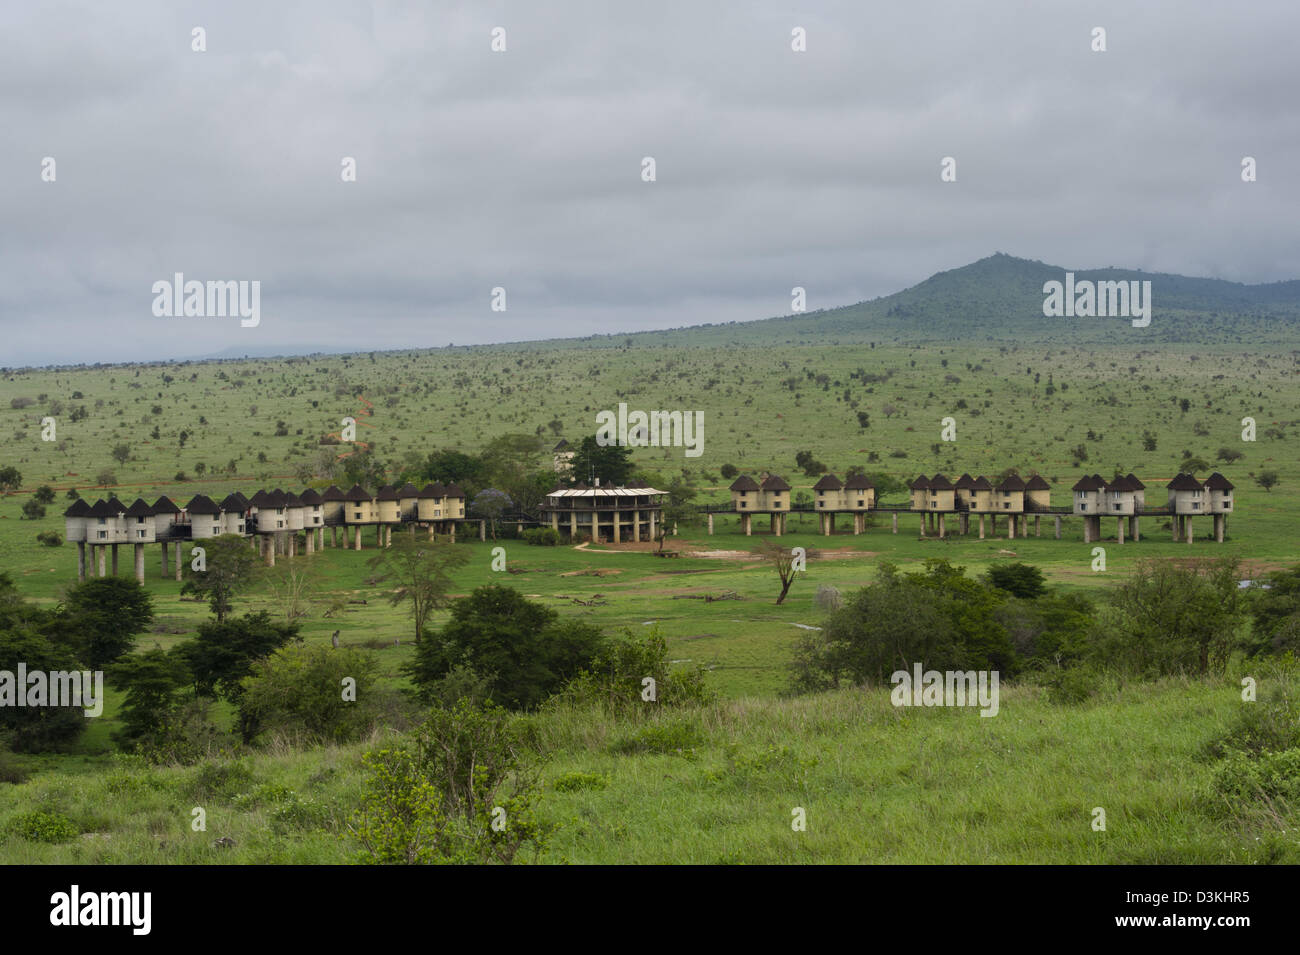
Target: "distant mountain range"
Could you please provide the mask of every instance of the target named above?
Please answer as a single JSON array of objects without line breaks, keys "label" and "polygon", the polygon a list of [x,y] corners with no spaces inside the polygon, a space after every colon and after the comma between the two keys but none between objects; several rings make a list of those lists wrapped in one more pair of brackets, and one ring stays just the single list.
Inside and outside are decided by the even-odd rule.
[{"label": "distant mountain range", "polygon": [[1067,268],[998,253],[957,269],[940,272],[914,286],[894,294],[848,306],[760,321],[641,334],[686,343],[705,344],[710,338],[752,342],[791,341],[813,343],[819,340],[897,342],[1006,340],[1069,343],[1187,343],[1300,344],[1300,280],[1250,285],[1221,280],[1124,269],[1072,270],[1076,282],[1150,281],[1153,306],[1150,326],[1135,329],[1128,318],[1046,318],[1043,313],[1045,283],[1064,281]]},{"label": "distant mountain range", "polygon": [[[852,343],[1000,342],[1072,344],[1171,345],[1240,345],[1248,347],[1300,348],[1300,280],[1251,285],[1221,280],[1117,268],[1073,270],[1076,282],[1151,281],[1152,321],[1147,328],[1133,328],[1128,318],[1044,317],[1044,284],[1063,281],[1068,268],[997,253],[965,266],[942,272],[897,293],[843,307],[752,321],[701,325],[654,331],[620,332],[584,337],[457,347],[508,350],[541,347],[555,348],[675,345],[693,346]],[[342,347],[271,344],[256,348],[241,346],[175,360],[201,361],[353,353]]]}]

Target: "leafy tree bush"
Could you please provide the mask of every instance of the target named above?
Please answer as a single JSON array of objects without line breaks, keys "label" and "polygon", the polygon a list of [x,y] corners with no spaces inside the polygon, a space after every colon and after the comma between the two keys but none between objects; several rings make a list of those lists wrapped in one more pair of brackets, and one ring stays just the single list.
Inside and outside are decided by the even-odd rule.
[{"label": "leafy tree bush", "polygon": [[[71,706],[15,706],[12,701],[0,706],[0,731],[8,735],[9,745],[17,752],[41,752],[60,749],[72,744],[85,729],[86,719],[81,701]],[[20,662],[25,664],[27,671],[72,671],[81,669],[71,648],[51,640],[37,630],[46,620],[46,616],[35,609],[20,606],[7,608],[12,616],[6,627],[0,630],[0,669],[16,676]],[[23,692],[26,688],[11,685],[12,692]]]},{"label": "leafy tree bush", "polygon": [[48,505],[54,502],[55,498],[55,491],[48,485],[40,485],[33,494],[33,499],[44,505]]},{"label": "leafy tree bush", "polygon": [[62,545],[63,541],[62,537],[57,532],[51,531],[44,531],[36,533],[36,539],[41,545],[49,547],[57,547]]},{"label": "leafy tree bush", "polygon": [[1300,656],[1300,563],[1287,568],[1270,573],[1258,582],[1261,586],[1251,587],[1248,593],[1248,603],[1253,625],[1246,648],[1251,657],[1271,652],[1283,653],[1289,650]]},{"label": "leafy tree bush", "polygon": [[403,749],[384,749],[362,755],[363,768],[366,774],[361,802],[349,825],[349,830],[363,847],[361,862],[383,865],[408,865],[429,864],[452,855],[454,850],[447,817],[441,810],[439,793],[420,772],[413,753]]},{"label": "leafy tree bush", "polygon": [[1139,562],[1131,575],[1112,593],[1112,625],[1096,648],[1099,659],[1144,676],[1157,676],[1181,673],[1222,672],[1232,649],[1238,645],[1240,628],[1245,619],[1244,595],[1238,586],[1239,559],[1231,557],[1214,560],[1199,560],[1182,564],[1148,559]]},{"label": "leafy tree bush", "polygon": [[497,540],[498,521],[513,505],[510,496],[503,491],[495,488],[485,488],[477,493],[472,500],[469,508],[470,514],[486,520],[493,540]]},{"label": "leafy tree bush", "polygon": [[218,623],[223,623],[232,609],[234,596],[252,580],[257,561],[256,556],[242,536],[231,534],[224,534],[206,540],[202,545],[205,552],[205,570],[195,570],[192,563],[184,566],[185,582],[180,590],[182,595],[194,594],[206,599]]},{"label": "leafy tree bush", "polygon": [[190,677],[183,655],[156,648],[128,656],[111,667],[108,676],[114,687],[125,692],[125,699],[119,715],[123,727],[114,735],[118,742],[129,746],[146,740],[161,729],[180,703],[181,692]]},{"label": "leafy tree bush", "polygon": [[[714,701],[715,695],[706,684],[704,669],[699,666],[673,669],[670,664],[667,642],[657,626],[646,633],[626,628],[602,643],[588,667],[578,674],[549,704],[555,706],[569,704],[598,705],[607,713],[624,717],[637,712],[645,713],[664,707],[701,705]],[[654,699],[648,701],[645,696],[652,687]]]},{"label": "leafy tree bush", "polygon": [[363,861],[413,864],[423,862],[481,863],[485,862],[512,863],[523,846],[531,845],[536,855],[544,846],[548,831],[535,819],[535,806],[539,793],[536,774],[523,764],[518,733],[508,714],[495,706],[480,707],[463,700],[449,709],[436,709],[415,734],[410,749],[380,751],[362,757],[369,773],[361,806],[350,827],[367,851]]},{"label": "leafy tree bush", "polygon": [[512,588],[491,584],[474,590],[470,595],[451,604],[451,618],[438,634],[431,634],[416,647],[415,659],[407,670],[427,701],[439,681],[458,665],[467,665],[480,675],[491,674],[491,700],[510,708],[534,707],[591,664],[603,638],[599,629],[576,620],[562,620],[554,610],[528,600]]},{"label": "leafy tree bush", "polygon": [[1023,599],[1033,599],[1041,596],[1047,592],[1044,576],[1039,568],[1020,562],[1007,564],[996,564],[990,567],[987,573],[988,581],[993,587]]},{"label": "leafy tree bush", "polygon": [[598,478],[605,486],[624,486],[630,478],[633,470],[632,451],[630,447],[614,444],[600,446],[594,435],[587,435],[582,439],[571,462],[571,473],[575,481],[589,483]]},{"label": "leafy tree bush", "polygon": [[298,636],[299,626],[295,623],[275,621],[266,611],[228,618],[225,622],[210,621],[199,625],[197,637],[178,645],[175,651],[189,668],[196,694],[203,696],[217,696],[237,704],[243,693],[242,681],[254,672],[256,664]]},{"label": "leafy tree bush", "polygon": [[851,685],[887,685],[891,673],[921,664],[924,669],[947,670],[992,669],[1007,678],[1021,666],[1009,633],[999,617],[1006,597],[985,583],[965,577],[964,570],[943,560],[926,560],[924,573],[899,574],[894,564],[881,563],[876,582],[849,597],[842,608],[828,616],[821,631],[807,631],[797,646],[792,671],[794,689],[804,691]]},{"label": "leafy tree bush", "polygon": [[38,501],[34,499],[28,499],[22,504],[21,511],[24,518],[28,520],[38,520],[43,519],[46,515],[46,508]]},{"label": "leafy tree bush", "polygon": [[254,664],[252,674],[244,679],[239,706],[239,725],[245,742],[251,742],[260,735],[292,737],[302,745],[351,742],[369,732],[379,709],[375,679],[376,665],[370,654],[349,648],[338,649],[322,646],[296,645],[285,647]]},{"label": "leafy tree bush", "polygon": [[136,636],[147,628],[154,618],[152,598],[146,589],[132,577],[93,577],[80,582],[68,592],[64,606],[68,627],[81,638],[81,656],[90,668],[99,669],[115,661],[132,648]]}]

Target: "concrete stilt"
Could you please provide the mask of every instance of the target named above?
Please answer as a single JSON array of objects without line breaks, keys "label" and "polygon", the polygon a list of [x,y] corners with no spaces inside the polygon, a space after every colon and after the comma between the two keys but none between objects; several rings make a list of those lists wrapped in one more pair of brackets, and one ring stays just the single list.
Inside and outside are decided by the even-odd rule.
[{"label": "concrete stilt", "polygon": [[1062,535],[1062,519],[1060,515],[1055,515],[1055,538],[1059,540]]},{"label": "concrete stilt", "polygon": [[[86,579],[86,543],[82,541],[77,542],[78,554],[78,581],[81,582]],[[165,553],[165,544],[164,546],[164,555]]]},{"label": "concrete stilt", "polygon": [[1008,540],[1014,540],[1016,536],[1016,519],[1014,515],[1009,515],[1008,526]]},{"label": "concrete stilt", "polygon": [[[712,513],[709,513],[707,517],[707,531],[708,535],[712,536],[714,532],[714,517]],[[636,520],[639,528],[639,514]]]},{"label": "concrete stilt", "polygon": [[745,536],[752,536],[752,514],[741,514],[742,526]]},{"label": "concrete stilt", "polygon": [[1091,538],[1090,532],[1091,528],[1091,521],[1089,517],[1084,516],[1083,521],[1083,537],[1084,543],[1091,543]]},{"label": "concrete stilt", "polygon": [[1186,519],[1186,540],[1189,545],[1193,542],[1194,534],[1192,516],[1187,514]]},{"label": "concrete stilt", "polygon": [[985,538],[985,516],[982,512],[979,516],[978,538],[982,540]]},{"label": "concrete stilt", "polygon": [[279,535],[274,535],[270,541],[267,550],[267,562],[268,566],[274,567],[276,562],[276,553],[278,549],[279,543],[275,538]]},{"label": "concrete stilt", "polygon": [[113,577],[118,575],[118,544],[115,543],[111,545],[111,568]]},{"label": "concrete stilt", "polygon": [[1040,523],[1041,515],[1034,515],[1034,537],[1041,537],[1041,532]]},{"label": "concrete stilt", "polygon": [[1117,545],[1123,545],[1125,532],[1125,518],[1121,516],[1117,518]]},{"label": "concrete stilt", "polygon": [[892,530],[893,534],[898,534],[898,512],[896,511],[892,513]]},{"label": "concrete stilt", "polygon": [[174,574],[176,581],[181,581],[182,577],[182,546],[181,542],[176,542],[175,547]]},{"label": "concrete stilt", "polygon": [[362,550],[362,530],[359,525],[354,528],[354,542],[353,549],[357,551]]},{"label": "concrete stilt", "polygon": [[97,558],[98,576],[102,578],[106,576],[106,555],[104,546],[100,545],[96,549],[98,553]]},{"label": "concrete stilt", "polygon": [[168,545],[165,541],[160,544],[161,552],[161,574],[164,579],[169,571],[169,564]]},{"label": "concrete stilt", "polygon": [[920,516],[920,539],[926,539],[926,528],[928,515],[923,512]]},{"label": "concrete stilt", "polygon": [[942,513],[937,515],[938,523],[938,535],[941,540],[946,537],[946,515]]},{"label": "concrete stilt", "polygon": [[310,555],[314,554],[315,546],[315,530],[308,530],[305,544],[306,550],[306,554]]},{"label": "concrete stilt", "polygon": [[1182,519],[1181,515],[1175,514],[1171,520],[1171,529],[1173,542],[1180,542],[1180,526]]},{"label": "concrete stilt", "polygon": [[138,543],[134,545],[134,566],[135,576],[138,582],[143,584],[145,579],[144,552],[144,544]]}]

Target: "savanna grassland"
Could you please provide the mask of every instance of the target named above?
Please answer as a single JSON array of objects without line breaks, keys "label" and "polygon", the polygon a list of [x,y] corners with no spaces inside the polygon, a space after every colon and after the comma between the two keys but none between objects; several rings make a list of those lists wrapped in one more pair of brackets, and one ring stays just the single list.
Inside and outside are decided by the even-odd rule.
[{"label": "savanna grassland", "polygon": [[[22,472],[21,489],[0,499],[0,566],[28,598],[53,606],[76,576],[76,548],[40,546],[37,531],[62,531],[66,489],[130,500],[325,485],[343,447],[320,442],[353,415],[361,442],[396,469],[440,449],[479,450],[501,433],[537,434],[540,447],[593,434],[597,411],[617,408],[704,411],[704,455],[687,459],[680,448],[637,449],[632,460],[648,480],[687,478],[703,503],[728,501],[722,466],[784,475],[804,495],[816,480],[795,469],[795,452],[806,450],[840,476],[853,465],[906,482],[918,474],[1041,473],[1053,486],[1053,504],[1066,504],[1080,474],[1135,471],[1155,503],[1185,457],[1201,458],[1235,482],[1237,503],[1224,545],[1209,540],[1209,522],[1198,523],[1195,544],[1172,543],[1166,519],[1144,520],[1141,543],[1107,544],[1107,571],[1097,573],[1077,520],[1066,517],[1062,541],[1045,520],[1040,538],[918,540],[916,518],[876,516],[865,535],[818,536],[813,516],[790,516],[788,542],[815,549],[782,606],[775,574],[754,552],[768,532],[763,518],[747,539],[730,516],[680,529],[672,562],[655,558],[649,546],[530,547],[517,540],[470,542],[457,593],[500,581],[553,608],[606,629],[661,632],[675,665],[704,665],[717,702],[666,718],[646,746],[627,742],[647,730],[563,708],[526,716],[543,759],[540,817],[556,828],[542,862],[1244,862],[1300,859],[1295,810],[1226,809],[1204,748],[1239,719],[1241,660],[1223,677],[1106,684],[1088,702],[1062,707],[1038,685],[1004,686],[1000,716],[982,720],[974,710],[895,710],[884,691],[847,690],[788,698],[789,664],[798,635],[822,621],[813,596],[821,583],[849,592],[870,582],[882,560],[913,568],[941,556],[975,574],[1010,558],[1040,567],[1051,587],[1100,595],[1126,577],[1138,558],[1238,555],[1250,576],[1300,560],[1300,466],[1292,450],[1300,418],[1297,353],[1285,345],[1203,344],[1116,335],[1091,343],[872,340],[870,334],[799,338],[794,325],[741,326],[530,345],[125,366],[6,370],[0,380],[1,462]],[[339,862],[356,856],[342,822],[359,797],[360,754],[384,738],[342,746],[254,751],[227,765],[147,766],[119,757],[111,738],[120,702],[110,686],[104,718],[94,721],[72,753],[19,756],[29,781],[0,787],[0,821],[34,805],[58,806],[83,835],[55,846],[4,834],[0,854],[4,862]],[[306,642],[365,648],[386,684],[401,687],[412,654],[410,617],[372,581],[373,533],[361,552],[332,548],[292,563],[307,568],[309,614],[300,621]],[[137,648],[170,647],[192,634],[209,610],[160,573],[157,545],[147,549],[147,582],[157,617]],[[1297,693],[1297,672],[1282,665],[1255,672],[1262,692]],[[235,609],[280,611],[281,601],[268,581],[239,596]],[[58,492],[43,521],[23,518],[22,505],[42,483]],[[208,835],[189,831],[190,806],[209,805]],[[1089,812],[1108,806],[1109,832],[1091,831]],[[807,809],[808,832],[791,832],[791,808]],[[491,570],[491,548],[506,547],[507,572]],[[956,419],[957,441],[940,441],[941,418]],[[1256,441],[1242,441],[1243,417],[1256,419]],[[1253,479],[1266,469],[1279,475],[1270,492]],[[42,441],[44,417],[56,419],[56,440]],[[232,837],[234,848],[212,849],[216,836]]]}]

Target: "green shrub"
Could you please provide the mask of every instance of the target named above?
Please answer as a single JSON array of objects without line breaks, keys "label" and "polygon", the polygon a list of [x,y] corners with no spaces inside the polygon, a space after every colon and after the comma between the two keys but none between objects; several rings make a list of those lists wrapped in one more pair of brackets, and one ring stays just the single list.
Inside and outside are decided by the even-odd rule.
[{"label": "green shrub", "polygon": [[253,779],[252,770],[241,760],[228,760],[226,761],[209,761],[200,765],[195,772],[190,787],[191,793],[195,799],[228,798],[241,791],[246,789]]},{"label": "green shrub", "polygon": [[1274,687],[1265,698],[1253,703],[1243,703],[1241,712],[1233,728],[1222,737],[1207,744],[1204,751],[1211,757],[1220,758],[1239,752],[1251,756],[1258,756],[1268,752],[1280,752],[1300,747],[1300,706],[1283,687]]},{"label": "green shrub", "polygon": [[1048,700],[1055,705],[1076,705],[1084,703],[1099,691],[1099,676],[1088,667],[1072,667],[1056,670],[1046,679],[1047,695]]},{"label": "green shrub", "polygon": [[7,831],[13,834],[31,841],[52,844],[68,842],[78,837],[81,832],[74,823],[61,813],[44,810],[37,810],[14,817],[8,824]]},{"label": "green shrub", "polygon": [[290,790],[289,795],[272,808],[269,813],[272,831],[277,834],[283,835],[291,832],[327,829],[333,828],[333,812],[330,806],[308,797],[303,797]]},{"label": "green shrub", "polygon": [[[637,713],[651,714],[661,707],[704,705],[713,701],[716,696],[705,681],[705,670],[701,667],[671,667],[667,642],[657,626],[639,633],[627,627],[601,645],[589,667],[572,680],[554,700],[552,706],[598,704],[609,713],[627,716]],[[650,687],[644,682],[648,677],[654,681],[654,701],[649,701],[644,697]]]},{"label": "green shrub", "polygon": [[1233,752],[1216,768],[1212,782],[1213,791],[1232,811],[1256,802],[1273,803],[1277,801],[1294,804],[1300,803],[1300,748],[1277,752],[1266,752],[1254,758],[1242,751]]},{"label": "green shrub", "polygon": [[366,777],[361,802],[349,825],[350,832],[364,846],[360,861],[373,864],[428,864],[449,852],[448,820],[440,809],[441,795],[420,772],[416,759],[409,750],[385,750],[365,754],[362,759]]},{"label": "green shrub", "polygon": [[536,546],[558,546],[561,542],[561,536],[555,529],[548,527],[540,527],[538,528],[531,528],[523,531],[522,538],[526,544]]},{"label": "green shrub", "polygon": [[57,532],[51,531],[43,531],[36,534],[36,540],[41,544],[48,547],[56,547],[61,546],[63,542],[62,538]]},{"label": "green shrub", "polygon": [[705,742],[704,732],[696,722],[685,719],[676,718],[658,720],[640,728],[616,741],[612,748],[614,752],[624,754],[650,753],[655,754],[676,754],[692,760],[696,755],[696,749]]},{"label": "green shrub", "polygon": [[604,775],[574,771],[560,775],[552,784],[553,789],[558,792],[572,792],[596,789],[604,789],[608,784],[608,778]]},{"label": "green shrub", "polygon": [[266,783],[248,792],[239,794],[232,799],[232,805],[239,810],[244,811],[263,806],[274,806],[296,799],[296,793],[288,786],[277,783]]},{"label": "green shrub", "polygon": [[308,743],[353,741],[368,732],[378,711],[379,700],[374,681],[376,665],[369,653],[348,648],[335,649],[323,646],[293,645],[279,650],[253,665],[253,674],[243,680],[239,708],[239,721],[244,740],[250,742],[262,734],[278,734],[296,737]]}]

